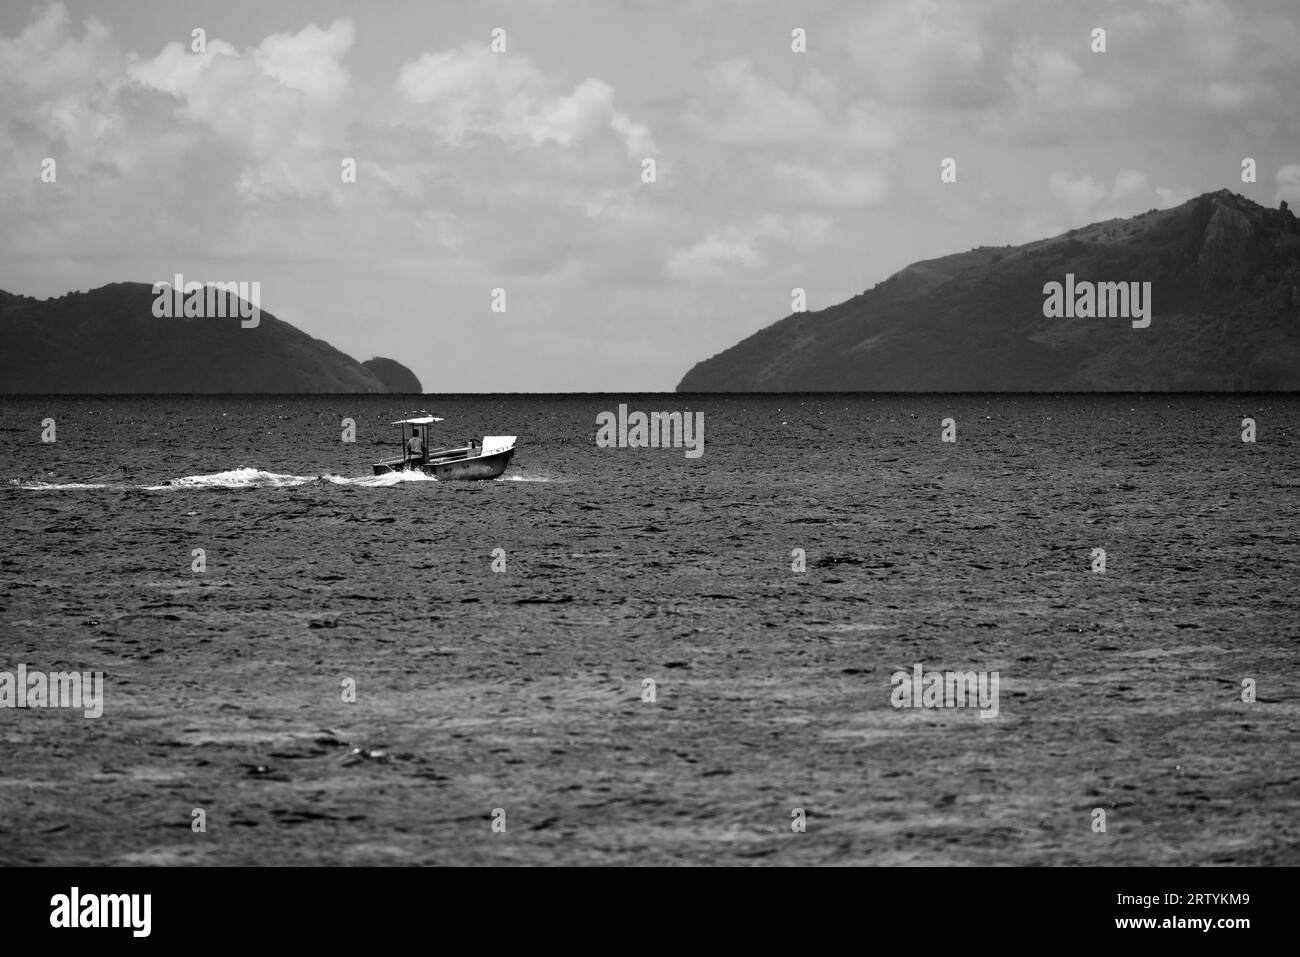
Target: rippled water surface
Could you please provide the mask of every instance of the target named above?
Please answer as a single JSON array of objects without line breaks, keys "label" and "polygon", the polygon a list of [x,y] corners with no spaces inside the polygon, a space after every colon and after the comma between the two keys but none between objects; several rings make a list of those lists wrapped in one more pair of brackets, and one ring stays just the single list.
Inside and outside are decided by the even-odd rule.
[{"label": "rippled water surface", "polygon": [[[0,402],[0,667],[105,672],[105,711],[97,720],[71,710],[0,710],[0,863],[1299,863],[1300,397],[1140,396],[427,397],[446,440],[515,433],[520,451],[498,482],[442,483],[420,476],[370,476],[370,462],[390,455],[411,400],[388,397],[7,398]],[[1000,673],[1000,713],[890,707],[891,673],[924,667]],[[623,401],[633,409],[703,411],[706,451],[596,448],[596,416]],[[1258,442],[1241,442],[1242,417],[1257,419]],[[940,442],[941,419],[956,419],[957,443]],[[340,442],[344,417],[356,420],[356,443]],[[43,419],[55,419],[57,442],[40,442]],[[805,809],[807,833],[791,831],[793,809]],[[493,808],[505,810],[506,834],[491,831]],[[1107,550],[1104,575],[1089,568],[1097,547]],[[202,807],[208,832],[192,832],[192,809]],[[1107,811],[1107,831],[1093,832],[1094,808]],[[1241,701],[1249,677],[1258,700]]]}]

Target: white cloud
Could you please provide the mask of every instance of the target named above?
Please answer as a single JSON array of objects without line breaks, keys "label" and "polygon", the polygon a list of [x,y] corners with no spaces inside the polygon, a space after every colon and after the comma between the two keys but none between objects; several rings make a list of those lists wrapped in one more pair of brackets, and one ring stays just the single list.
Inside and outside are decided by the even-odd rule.
[{"label": "white cloud", "polygon": [[879,204],[888,194],[888,182],[880,172],[868,169],[852,169],[838,173],[832,173],[819,166],[781,163],[774,167],[774,173],[779,179],[795,185],[800,194],[821,205],[837,207],[857,207]]},{"label": "white cloud", "polygon": [[0,37],[0,75],[6,83],[18,86],[30,96],[40,99],[74,91],[84,85],[100,83],[111,84],[120,79],[120,54],[111,38],[111,30],[94,17],[84,21],[84,35],[80,39],[68,35],[69,17],[62,3],[54,3],[44,8],[24,31],[15,38]]},{"label": "white cloud", "polygon": [[[1065,112],[1112,112],[1125,110],[1133,104],[1132,94],[1116,76],[1093,69],[1085,70],[1075,58],[1056,48],[1034,41],[1027,41],[1017,45],[1010,59],[1009,69],[1012,84],[1021,102],[1041,110]],[[1091,54],[1102,57],[1108,54]]]},{"label": "white cloud", "polygon": [[1049,191],[1070,213],[1075,224],[1129,217],[1151,208],[1169,208],[1187,201],[1195,194],[1191,189],[1149,185],[1148,177],[1144,172],[1134,169],[1123,169],[1118,172],[1112,187],[1108,187],[1089,176],[1073,177],[1065,171],[1055,171],[1048,178]]},{"label": "white cloud", "polygon": [[107,26],[93,18],[85,21],[81,37],[69,36],[69,17],[62,4],[53,4],[45,8],[21,34],[13,38],[0,36],[0,146],[22,126],[25,140],[35,136],[45,139],[42,149],[66,148],[70,153],[95,158],[119,136],[117,93],[123,82],[121,71],[122,56]]},{"label": "white cloud", "polygon": [[624,138],[629,156],[644,156],[657,152],[648,127],[632,120],[624,114],[615,112],[611,117],[610,124],[612,129]]},{"label": "white cloud", "polygon": [[1254,84],[1237,82],[1211,82],[1205,90],[1205,101],[1213,110],[1221,112],[1237,112],[1247,108],[1260,96],[1260,91]]},{"label": "white cloud", "polygon": [[324,31],[312,24],[296,34],[274,34],[265,38],[253,52],[252,56],[266,74],[318,101],[335,101],[349,90],[350,84],[349,74],[340,61],[351,50],[355,37],[354,25],[348,20],[336,20]]},{"label": "white cloud", "polygon": [[1083,219],[1089,216],[1096,205],[1106,197],[1108,190],[1104,185],[1097,182],[1089,176],[1072,177],[1064,171],[1055,171],[1049,175],[1049,190],[1070,212],[1075,219]]},{"label": "white cloud", "polygon": [[499,56],[480,44],[467,43],[458,50],[424,54],[416,61],[400,67],[397,85],[400,93],[420,110],[409,115],[410,119],[432,129],[449,144],[459,144],[467,134],[485,132],[504,138],[521,138],[523,118],[536,106],[537,91],[544,85],[542,75],[525,56]]},{"label": "white cloud", "polygon": [[349,20],[336,20],[325,30],[311,24],[295,34],[273,34],[242,54],[231,44],[217,37],[208,38],[204,54],[192,52],[188,46],[173,41],[151,60],[132,55],[128,73],[138,83],[189,101],[192,114],[201,119],[201,109],[195,105],[208,99],[213,86],[218,86],[227,94],[248,93],[247,88],[259,81],[270,80],[286,89],[300,94],[313,106],[336,104],[350,90],[350,76],[341,62],[353,45],[356,30]]},{"label": "white cloud", "polygon": [[[1171,208],[1182,204],[1193,198],[1196,194],[1192,189],[1186,187],[1177,189],[1161,186],[1154,189],[1158,199],[1155,207],[1163,209]],[[1141,210],[1133,210],[1137,212]]]},{"label": "white cloud", "polygon": [[713,233],[689,249],[676,251],[669,256],[666,269],[668,276],[675,280],[696,280],[713,278],[724,274],[725,266],[733,264],[749,269],[756,269],[765,263],[756,247],[754,235],[734,228],[721,233]]},{"label": "white cloud", "polygon": [[142,59],[132,54],[127,72],[132,80],[158,91],[184,98],[189,96],[198,88],[205,73],[218,58],[239,58],[239,51],[230,44],[218,38],[214,38],[206,43],[205,53],[195,53],[179,42],[168,43],[153,59]]},{"label": "white cloud", "polygon": [[568,95],[555,95],[544,74],[525,56],[495,54],[484,44],[466,43],[457,49],[425,55],[400,67],[397,86],[408,107],[401,116],[405,122],[431,129],[448,145],[458,145],[471,135],[490,135],[516,148],[554,143],[565,146],[590,138],[601,130],[611,130],[622,139],[629,155],[646,155],[656,150],[648,128],[614,109],[614,88],[594,76],[580,81]]},{"label": "white cloud", "polygon": [[856,76],[865,83],[869,94],[885,103],[948,110],[986,107],[1003,99],[1008,91],[1006,72],[1006,49],[1010,32],[1000,0],[980,4],[938,3],[933,0],[873,0],[872,4],[848,5],[849,11],[836,26],[828,42],[854,60]]},{"label": "white cloud", "polygon": [[1283,200],[1287,201],[1289,205],[1300,202],[1300,164],[1288,164],[1279,168],[1275,178],[1277,188],[1274,197],[1274,202],[1279,203]]},{"label": "white cloud", "polygon": [[769,243],[787,243],[801,251],[826,242],[833,224],[828,218],[805,215],[787,219],[774,214],[765,214],[749,225],[743,227],[733,226],[723,230],[709,233],[706,238],[687,248],[674,250],[667,259],[666,274],[670,279],[687,281],[717,279],[736,269],[753,271],[765,267],[768,261],[760,246]]},{"label": "white cloud", "polygon": [[1110,198],[1112,202],[1125,200],[1143,193],[1148,189],[1148,179],[1144,172],[1133,169],[1124,169],[1117,174]]},{"label": "white cloud", "polygon": [[829,113],[822,101],[791,91],[756,73],[748,59],[732,59],[713,67],[706,75],[707,89],[696,99],[690,119],[694,127],[711,140],[732,145],[799,144],[833,143],[842,149],[886,150],[896,144],[896,135],[883,120],[858,103]]},{"label": "white cloud", "polygon": [[238,194],[248,199],[318,195],[334,189],[338,179],[338,151],[332,156],[333,168],[327,172],[318,155],[332,143],[342,141],[352,80],[342,61],[353,45],[356,30],[349,20],[336,20],[325,30],[311,24],[294,34],[272,34],[242,53],[218,37],[208,37],[204,54],[172,42],[151,59],[130,55],[126,73],[137,86],[165,94],[181,102],[175,114],[194,129],[214,138],[241,165],[233,183]]}]

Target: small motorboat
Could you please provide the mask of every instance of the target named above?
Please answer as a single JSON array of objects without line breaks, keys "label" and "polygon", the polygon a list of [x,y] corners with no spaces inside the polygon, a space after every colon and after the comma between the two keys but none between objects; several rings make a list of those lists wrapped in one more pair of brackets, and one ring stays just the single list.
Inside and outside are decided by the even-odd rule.
[{"label": "small motorboat", "polygon": [[417,469],[442,481],[459,480],[493,479],[502,475],[514,455],[516,436],[485,436],[480,444],[471,439],[459,446],[431,449],[428,440],[429,425],[444,420],[428,414],[396,421],[390,424],[401,427],[401,445],[404,453],[402,457],[374,463],[373,470],[375,475]]}]

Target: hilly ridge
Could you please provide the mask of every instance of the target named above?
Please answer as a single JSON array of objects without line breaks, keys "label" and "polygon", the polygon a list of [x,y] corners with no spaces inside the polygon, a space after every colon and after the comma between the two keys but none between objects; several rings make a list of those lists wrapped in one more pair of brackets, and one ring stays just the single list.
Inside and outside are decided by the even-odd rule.
[{"label": "hilly ridge", "polygon": [[[422,391],[415,375],[395,360],[374,358],[365,365],[264,310],[256,327],[243,328],[238,318],[157,318],[153,313],[154,294],[150,283],[113,283],[90,291],[41,300],[0,291],[0,393],[90,394],[103,393],[374,393]],[[235,314],[233,296],[226,314]]]},{"label": "hilly ridge", "polygon": [[[986,247],[912,264],[862,294],[828,309],[790,315],[690,369],[676,389],[680,392],[897,391],[1287,391],[1300,389],[1300,223],[1284,204],[1274,211],[1226,190],[1197,197],[1177,207],[1099,223],[1017,247]],[[1043,315],[1044,284],[1063,281],[1068,272],[1081,280],[1152,282],[1153,319],[1149,328],[1137,330],[1118,318],[1049,318]]]}]

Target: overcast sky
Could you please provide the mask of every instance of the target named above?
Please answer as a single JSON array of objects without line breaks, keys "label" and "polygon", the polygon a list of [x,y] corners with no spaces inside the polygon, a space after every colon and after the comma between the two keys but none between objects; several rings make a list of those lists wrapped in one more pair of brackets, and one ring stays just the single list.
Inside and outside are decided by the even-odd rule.
[{"label": "overcast sky", "polygon": [[[1123,2],[638,0],[377,0],[369,4],[298,0],[76,0],[43,6],[8,0],[0,8],[0,289],[44,297],[121,280],[261,281],[263,308],[360,359],[388,355],[412,367],[428,391],[669,391],[691,365],[790,313],[790,289],[804,287],[812,310],[844,300],[911,262],[977,246],[1020,243],[1226,187],[1267,205],[1300,200],[1300,5],[1294,0],[1127,0]],[[1242,157],[1258,161],[1258,183],[1241,182]],[[206,30],[207,54],[190,52],[193,28]],[[957,160],[957,182],[939,181],[944,157]],[[57,182],[41,183],[43,158],[57,160]],[[356,159],[357,182],[341,182],[342,158]],[[1091,52],[1093,27],[1106,29],[1106,53]],[[491,52],[492,29],[505,29],[506,53]],[[495,287],[506,289],[506,313],[490,311]],[[806,54],[791,51],[793,29],[806,30]],[[655,158],[657,182],[641,182],[644,158]]]}]

